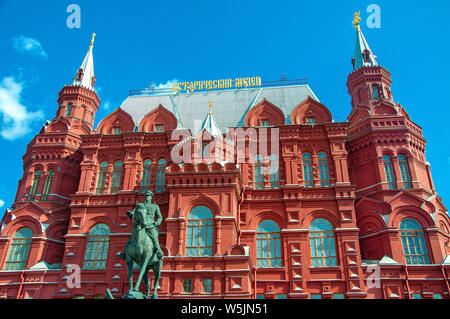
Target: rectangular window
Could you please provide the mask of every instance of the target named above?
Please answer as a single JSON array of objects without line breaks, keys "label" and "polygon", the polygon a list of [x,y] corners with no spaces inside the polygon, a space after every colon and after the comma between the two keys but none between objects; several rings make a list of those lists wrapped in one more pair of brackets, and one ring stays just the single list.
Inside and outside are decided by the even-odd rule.
[{"label": "rectangular window", "polygon": [[286,294],[279,294],[281,295],[277,295],[276,298],[277,299],[288,299]]},{"label": "rectangular window", "polygon": [[433,299],[443,299],[442,295],[440,294],[434,294]]},{"label": "rectangular window", "polygon": [[311,249],[312,267],[333,267],[337,266],[335,247],[334,236],[333,232],[321,231],[315,232],[310,232],[310,241]]},{"label": "rectangular window", "polygon": [[265,299],[265,295],[263,294],[259,294],[258,296],[257,294],[257,299]]},{"label": "rectangular window", "polygon": [[388,189],[391,190],[395,190],[396,188],[396,182],[392,164],[390,156],[383,156],[384,168],[385,168],[386,180],[388,184]]},{"label": "rectangular window", "polygon": [[261,122],[261,126],[264,127],[269,127],[270,125],[270,124],[269,120],[262,120]]},{"label": "rectangular window", "polygon": [[413,294],[413,299],[422,299],[422,298],[421,294]]},{"label": "rectangular window", "polygon": [[315,119],[314,117],[310,117],[308,118],[307,119],[307,124],[310,125],[315,125]]},{"label": "rectangular window", "polygon": [[321,294],[311,294],[311,299],[322,299]]},{"label": "rectangular window", "polygon": [[161,124],[156,124],[155,127],[155,131],[158,132],[163,132],[164,130],[164,126]]},{"label": "rectangular window", "polygon": [[344,294],[334,294],[333,297],[335,299],[345,299],[344,296]]},{"label": "rectangular window", "polygon": [[210,279],[204,279],[203,282],[203,293],[212,293],[212,280]]},{"label": "rectangular window", "polygon": [[192,279],[184,279],[183,282],[183,289],[184,293],[192,293]]},{"label": "rectangular window", "polygon": [[117,127],[115,128],[114,129],[114,135],[118,135],[121,134],[121,129]]},{"label": "rectangular window", "polygon": [[5,270],[10,270],[14,271],[21,270],[25,270],[27,263],[30,250],[31,246],[32,239],[14,239],[12,242],[8,259],[6,263]]}]

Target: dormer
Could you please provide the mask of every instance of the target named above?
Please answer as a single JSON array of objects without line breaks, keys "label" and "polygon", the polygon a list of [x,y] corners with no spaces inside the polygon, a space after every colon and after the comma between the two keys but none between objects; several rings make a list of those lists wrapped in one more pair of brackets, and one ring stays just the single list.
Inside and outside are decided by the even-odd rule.
[{"label": "dormer", "polygon": [[247,114],[245,118],[245,127],[261,127],[280,126],[285,124],[285,117],[283,111],[264,98],[260,103],[253,107]]},{"label": "dormer", "polygon": [[173,130],[177,128],[177,120],[174,114],[169,111],[160,104],[158,107],[146,115],[141,122],[139,126],[139,131],[144,132],[162,132],[170,130]]},{"label": "dormer", "polygon": [[311,97],[307,97],[306,99],[295,108],[291,114],[291,124],[310,125],[317,125],[332,122],[332,116],[328,108]]},{"label": "dormer", "polygon": [[104,119],[100,123],[97,129],[97,134],[113,135],[117,135],[126,132],[133,132],[135,127],[134,122],[131,116],[121,108],[119,108]]}]

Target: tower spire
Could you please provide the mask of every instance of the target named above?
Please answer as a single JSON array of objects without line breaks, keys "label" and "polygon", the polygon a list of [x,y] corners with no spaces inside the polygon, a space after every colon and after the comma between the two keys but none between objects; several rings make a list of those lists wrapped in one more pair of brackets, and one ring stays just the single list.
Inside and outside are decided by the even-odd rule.
[{"label": "tower spire", "polygon": [[82,86],[92,90],[94,90],[95,81],[96,79],[94,71],[93,52],[93,47],[96,34],[97,33],[93,33],[90,46],[88,51],[83,62],[80,67],[72,84],[74,86]]},{"label": "tower spire", "polygon": [[354,13],[354,17],[353,24],[356,30],[356,38],[355,53],[352,62],[354,71],[355,71],[363,67],[378,66],[377,57],[373,53],[368,44],[361,30],[360,23],[361,19],[360,16],[360,12]]}]

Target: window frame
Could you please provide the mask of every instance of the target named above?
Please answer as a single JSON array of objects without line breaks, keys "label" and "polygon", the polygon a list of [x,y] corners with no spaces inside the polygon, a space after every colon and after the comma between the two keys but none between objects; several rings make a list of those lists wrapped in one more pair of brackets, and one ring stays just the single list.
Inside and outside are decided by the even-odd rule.
[{"label": "window frame", "polygon": [[[92,227],[87,238],[84,254],[83,265],[83,270],[103,270],[107,269],[108,258],[109,254],[110,239],[111,231],[108,225],[103,223],[99,223]],[[99,255],[99,247],[101,247],[100,254],[102,255]],[[95,255],[91,254],[95,249]],[[90,266],[89,263],[93,263]]]},{"label": "window frame", "polygon": [[164,158],[162,158],[158,160],[157,169],[157,177],[156,181],[155,190],[156,193],[160,193],[164,192],[165,188],[165,180],[167,164],[167,160]]},{"label": "window frame", "polygon": [[397,190],[397,180],[395,175],[394,166],[392,161],[392,157],[389,155],[385,154],[382,158],[383,160],[383,164],[385,173],[386,181],[389,190]]},{"label": "window frame", "polygon": [[279,225],[274,221],[270,219],[267,219],[260,222],[257,229],[256,234],[256,247],[257,253],[256,264],[257,268],[265,269],[270,268],[283,268],[283,250],[281,240],[281,233]]},{"label": "window frame", "polygon": [[120,188],[122,171],[123,171],[123,162],[121,161],[117,161],[114,163],[111,181],[110,194],[115,194],[119,192]]},{"label": "window frame", "polygon": [[309,188],[314,188],[314,183],[313,166],[313,162],[311,153],[307,152],[306,152],[302,154],[302,159],[303,175],[304,187]]},{"label": "window frame", "polygon": [[212,211],[209,207],[202,205],[194,207],[190,212],[187,222],[186,241],[186,257],[210,257],[214,255],[214,216]]},{"label": "window frame", "polygon": [[[329,220],[320,217],[313,220],[310,225],[309,230],[309,240],[311,263],[311,267],[318,268],[334,267],[338,267],[337,245],[334,227]],[[324,227],[323,228],[315,230],[320,227]],[[328,247],[328,250],[324,249]],[[320,251],[320,254],[317,253]]]},{"label": "window frame", "polygon": [[[4,270],[7,271],[21,271],[26,270],[30,255],[31,247],[34,235],[32,230],[28,227],[23,227],[16,232],[11,242],[8,254],[8,257],[5,263]],[[22,233],[26,233],[27,236],[23,236]]]},{"label": "window frame", "polygon": [[47,174],[47,176],[46,181],[44,185],[44,189],[41,197],[41,201],[47,201],[53,185],[53,181],[56,175],[55,170],[50,170]]},{"label": "window frame", "polygon": [[[399,229],[401,241],[406,264],[409,265],[430,265],[430,257],[427,240],[424,233],[422,225],[416,220],[412,218],[406,218],[401,221]],[[417,228],[405,228],[408,222],[411,225],[417,226]],[[418,261],[421,260],[424,262],[414,262],[414,260]],[[417,252],[414,254],[410,252]]]}]

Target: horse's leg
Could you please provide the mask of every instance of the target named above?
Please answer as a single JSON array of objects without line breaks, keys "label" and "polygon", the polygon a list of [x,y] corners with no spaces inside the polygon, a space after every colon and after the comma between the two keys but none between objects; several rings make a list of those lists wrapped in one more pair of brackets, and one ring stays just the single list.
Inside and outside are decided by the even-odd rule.
[{"label": "horse's leg", "polygon": [[153,294],[152,299],[158,299],[158,295],[157,291],[160,286],[159,285],[160,276],[161,272],[162,265],[162,261],[159,260],[158,262],[154,264],[152,268],[153,270],[155,279],[154,280],[154,290]]},{"label": "horse's leg", "polygon": [[148,274],[150,267],[147,266],[147,268],[143,276],[143,279],[145,283],[146,287],[146,298],[149,299],[150,293],[150,284],[148,276]]},{"label": "horse's leg", "polygon": [[147,269],[147,266],[149,262],[150,258],[149,256],[145,256],[144,263],[142,264],[138,280],[137,281],[135,287],[135,291],[139,291],[139,287],[142,280],[144,274]]},{"label": "horse's leg", "polygon": [[129,292],[133,291],[133,266],[134,262],[133,262],[132,258],[127,255],[126,256],[126,261],[128,270],[129,284]]}]

